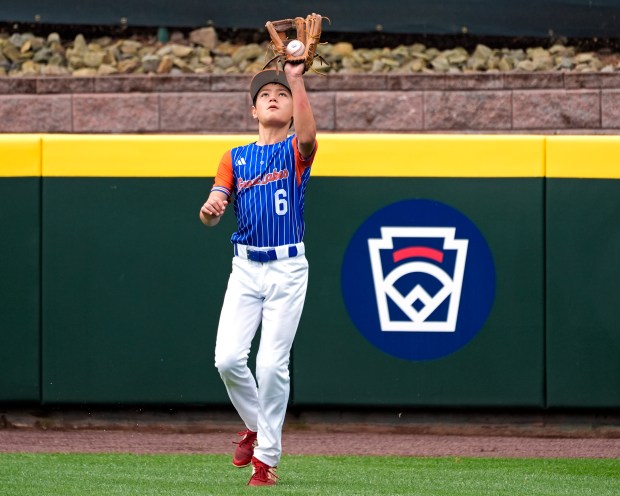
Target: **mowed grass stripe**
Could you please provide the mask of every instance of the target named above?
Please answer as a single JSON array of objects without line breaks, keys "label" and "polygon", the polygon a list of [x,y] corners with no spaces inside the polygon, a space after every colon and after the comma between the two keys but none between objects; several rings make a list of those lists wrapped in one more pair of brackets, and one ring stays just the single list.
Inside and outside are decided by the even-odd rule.
[{"label": "mowed grass stripe", "polygon": [[15,496],[40,496],[189,495],[244,495],[266,490],[273,494],[316,495],[443,495],[447,496],[522,495],[587,495],[608,496],[620,494],[620,461],[615,459],[555,459],[445,458],[320,456],[285,456],[279,469],[280,481],[278,486],[266,489],[245,487],[251,470],[232,468],[229,455],[143,455],[121,454],[21,454],[0,454],[0,493]]}]

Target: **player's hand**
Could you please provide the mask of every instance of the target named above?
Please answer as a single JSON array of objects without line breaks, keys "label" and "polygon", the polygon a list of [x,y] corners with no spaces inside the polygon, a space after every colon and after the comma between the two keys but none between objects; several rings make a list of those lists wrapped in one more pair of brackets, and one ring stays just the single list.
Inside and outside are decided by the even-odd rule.
[{"label": "player's hand", "polygon": [[228,201],[217,196],[218,195],[213,195],[205,202],[201,208],[199,217],[203,224],[207,226],[214,226],[218,224],[221,217],[224,213],[228,204]]},{"label": "player's hand", "polygon": [[217,217],[223,215],[228,204],[228,200],[223,200],[219,198],[209,198],[204,204],[201,209],[201,213],[208,216]]},{"label": "player's hand", "polygon": [[287,78],[301,77],[304,72],[304,65],[302,64],[298,64],[286,63],[284,66],[284,71],[286,74]]}]

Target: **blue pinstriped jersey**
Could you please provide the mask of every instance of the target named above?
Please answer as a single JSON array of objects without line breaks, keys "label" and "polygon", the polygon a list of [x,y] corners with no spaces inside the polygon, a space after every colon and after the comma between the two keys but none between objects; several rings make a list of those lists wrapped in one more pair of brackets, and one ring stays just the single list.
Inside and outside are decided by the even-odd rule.
[{"label": "blue pinstriped jersey", "polygon": [[296,150],[297,142],[294,134],[283,141],[275,144],[258,146],[254,143],[231,149],[230,154],[232,163],[234,200],[234,209],[237,220],[237,231],[232,234],[231,242],[257,247],[274,247],[302,242],[305,230],[304,215],[304,204],[306,187],[310,177],[310,168],[315,154],[303,161]]}]

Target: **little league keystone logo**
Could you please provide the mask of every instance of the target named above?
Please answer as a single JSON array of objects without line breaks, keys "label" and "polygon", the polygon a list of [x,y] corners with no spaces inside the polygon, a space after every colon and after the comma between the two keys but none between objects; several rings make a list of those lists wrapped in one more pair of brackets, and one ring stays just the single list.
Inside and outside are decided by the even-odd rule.
[{"label": "little league keystone logo", "polygon": [[[368,239],[370,258],[377,304],[382,331],[406,331],[455,332],[467,250],[468,240],[454,240],[455,228],[434,228],[398,227],[396,228],[381,228],[382,239]],[[407,294],[402,294],[398,282],[408,277],[415,281],[422,278],[412,277],[417,274],[425,274],[437,280],[440,284],[438,291],[431,295],[419,281]],[[448,250],[456,250],[455,262],[449,273],[443,266],[445,255]],[[446,318],[433,319],[434,312],[448,299]],[[397,318],[393,320],[390,314],[390,303],[394,304],[405,317],[401,320]],[[427,242],[437,238],[441,243],[440,249],[429,246],[419,246],[414,243]],[[390,272],[385,274],[381,250],[386,250],[391,258],[385,265],[390,267]],[[394,242],[400,240],[414,244],[394,250]]]},{"label": "little league keystone logo", "polygon": [[353,236],[345,254],[342,272],[342,287],[345,304],[352,321],[368,341],[390,355],[409,360],[430,360],[440,358],[455,352],[471,341],[483,326],[491,310],[495,292],[495,271],[492,256],[486,241],[476,226],[460,212],[444,204],[428,200],[408,200],[389,205],[368,218]]}]

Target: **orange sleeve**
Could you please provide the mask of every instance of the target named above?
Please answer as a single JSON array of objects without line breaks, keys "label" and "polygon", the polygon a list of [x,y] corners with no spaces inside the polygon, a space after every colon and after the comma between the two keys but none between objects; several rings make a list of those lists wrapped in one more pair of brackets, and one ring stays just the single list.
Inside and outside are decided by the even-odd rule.
[{"label": "orange sleeve", "polygon": [[309,157],[304,158],[299,151],[298,146],[297,136],[294,136],[292,141],[293,149],[294,147],[296,169],[297,183],[299,184],[301,181],[301,176],[304,170],[312,165],[318,148],[318,141],[315,141],[314,149],[312,153]]},{"label": "orange sleeve", "polygon": [[221,158],[215,178],[213,187],[212,187],[211,191],[220,191],[224,193],[229,197],[231,197],[234,187],[231,150],[228,150]]}]

